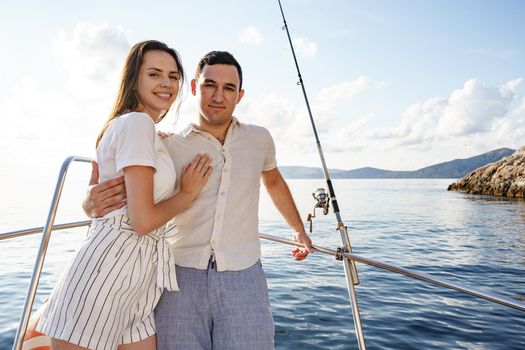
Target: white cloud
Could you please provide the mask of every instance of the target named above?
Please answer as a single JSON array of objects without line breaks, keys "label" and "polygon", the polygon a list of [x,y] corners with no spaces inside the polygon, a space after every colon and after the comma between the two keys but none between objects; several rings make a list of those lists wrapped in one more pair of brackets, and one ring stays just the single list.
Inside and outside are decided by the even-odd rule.
[{"label": "white cloud", "polygon": [[[284,97],[272,94],[260,99],[253,99],[245,98],[238,107],[237,114],[250,117],[249,122],[267,127],[272,133],[280,153],[285,149],[290,152],[304,152],[308,150],[316,152],[315,142],[306,106],[302,100],[291,101]],[[366,77],[361,77],[352,81],[348,81],[325,88],[315,97],[312,105],[317,131],[322,142],[326,139],[326,150],[330,152],[339,152],[362,149],[367,143],[367,133],[371,133],[365,128],[369,121],[373,118],[372,114],[362,116],[341,127],[334,128],[333,124],[340,121],[335,119],[338,106],[338,102],[350,98],[363,91],[384,86],[383,82],[374,81]]]},{"label": "white cloud", "polygon": [[304,119],[306,114],[304,104],[300,104],[288,100],[275,94],[271,94],[259,99],[253,99],[245,98],[238,108],[239,115],[245,115],[251,118],[247,122],[271,128],[278,137],[285,137],[290,134],[297,136],[303,135],[306,128],[301,127],[303,122],[308,122],[308,120]]},{"label": "white cloud", "polygon": [[[55,40],[53,48],[57,54],[56,61],[47,63],[44,69],[55,78],[52,87],[39,77],[27,76],[0,97],[0,146],[3,150],[0,162],[24,173],[30,173],[37,169],[45,169],[41,176],[55,176],[61,161],[67,156],[73,154],[92,156],[94,152],[94,144],[97,134],[108,114],[116,92],[116,85],[125,54],[130,48],[122,28],[84,23],[79,23],[71,34],[59,33]],[[5,176],[15,176],[16,172]]]},{"label": "white cloud", "polygon": [[236,114],[242,117],[243,122],[259,125],[268,128],[274,139],[278,152],[279,157],[286,157],[287,154],[302,154],[315,151],[313,137],[306,109],[303,103],[291,101],[284,97],[274,94],[270,94],[262,98],[252,99],[246,96],[237,108]]},{"label": "white cloud", "polygon": [[494,121],[491,131],[492,135],[490,141],[497,145],[503,145],[517,147],[521,147],[525,145],[525,97],[522,97],[521,102],[517,107],[510,112],[506,118],[501,118]]},{"label": "white cloud", "polygon": [[[318,134],[327,156],[339,159],[347,152],[353,152],[352,157],[358,157],[363,152],[370,154],[376,152],[387,158],[389,153],[393,157],[383,161],[391,161],[390,168],[400,168],[395,162],[404,161],[399,156],[399,150],[403,153],[409,152],[414,159],[418,159],[416,167],[428,165],[428,161],[421,155],[432,150],[447,149],[459,153],[458,157],[471,155],[502,147],[519,147],[525,144],[525,96],[519,93],[521,79],[512,80],[500,86],[492,86],[473,80],[466,81],[462,88],[452,92],[448,98],[432,97],[422,102],[414,103],[407,108],[397,126],[390,128],[373,126],[377,119],[372,105],[369,112],[353,118],[345,124],[336,116],[350,99],[361,99],[360,94],[369,91],[373,92],[383,88],[387,84],[365,77],[361,77],[354,80],[344,82],[322,89],[313,100],[312,108],[316,121]],[[303,164],[309,159],[316,160],[316,149],[306,109],[302,100],[291,101],[284,97],[276,95],[271,95],[255,100],[245,99],[239,106],[238,113],[242,116],[249,116],[249,122],[267,127],[272,133],[281,157],[288,157],[288,164]],[[304,161],[296,161],[294,156],[299,151]]]},{"label": "white cloud", "polygon": [[76,25],[70,38],[65,32],[59,32],[54,41],[54,49],[61,65],[70,79],[67,83],[70,90],[78,95],[93,95],[98,96],[107,93],[106,89],[114,91],[119,77],[124,59],[131,45],[128,40],[127,34],[122,27],[111,26],[106,24],[98,25],[86,22],[81,22]]},{"label": "white cloud", "polygon": [[354,99],[356,95],[369,91],[375,92],[382,89],[386,86],[385,82],[373,80],[365,76],[362,76],[353,80],[340,83],[330,86],[321,90],[314,100],[313,109],[315,113],[316,120],[319,122],[319,126],[322,131],[330,131],[333,122],[345,107],[350,99]]},{"label": "white cloud", "polygon": [[68,98],[67,94],[59,94],[55,91],[50,91],[35,79],[29,76],[22,79],[20,83],[12,88],[9,94],[4,96],[0,103],[0,147],[3,151],[0,162],[12,169],[28,168],[33,169],[47,169],[48,164],[60,164],[58,159],[66,156],[65,152],[74,152],[75,148],[73,144],[78,137],[77,133],[82,134],[86,130],[81,128],[86,125],[77,119],[80,114],[72,100]]},{"label": "white cloud", "polygon": [[262,42],[264,38],[263,36],[256,27],[252,26],[249,26],[240,30],[239,31],[239,38],[241,43],[247,45],[252,45],[256,46],[262,43]]},{"label": "white cloud", "polygon": [[359,117],[357,120],[353,121],[349,124],[337,129],[332,132],[332,136],[327,144],[326,150],[330,152],[335,152],[360,151],[366,148],[368,141],[368,135],[369,131],[365,128],[370,121],[375,117],[371,114]]},{"label": "white cloud", "polygon": [[501,147],[518,147],[525,142],[525,97],[520,104],[515,104],[519,97],[518,89],[523,79],[512,80],[498,87],[488,85],[473,79],[466,82],[462,88],[452,92],[449,98],[445,99],[436,97],[428,99],[424,102],[411,105],[404,114],[399,126],[392,128],[382,128],[372,131],[369,145],[385,150],[391,150],[401,147],[422,151],[431,149],[441,143],[454,142],[473,152],[484,151]]},{"label": "white cloud", "polygon": [[294,38],[292,41],[295,49],[298,54],[304,57],[312,57],[316,55],[318,50],[317,44],[306,37],[297,37],[299,38]]},{"label": "white cloud", "polygon": [[347,99],[351,98],[357,94],[371,88],[380,89],[387,85],[385,82],[375,81],[365,76],[363,76],[351,81],[347,81],[322,89],[317,98],[320,101],[324,101],[328,100],[333,103],[340,99]]},{"label": "white cloud", "polygon": [[500,118],[504,118],[509,112],[512,103],[516,97],[516,89],[521,82],[521,79],[510,81],[506,84],[500,87],[493,87],[473,79],[466,81],[463,88],[453,92],[448,101],[448,105],[445,109],[438,126],[438,132],[443,135],[450,136],[458,136],[490,131],[494,122]]},{"label": "white cloud", "polygon": [[432,98],[422,103],[416,103],[410,106],[404,114],[399,126],[391,129],[378,129],[372,133],[373,138],[387,141],[381,144],[383,149],[392,149],[401,146],[409,146],[421,149],[427,149],[429,146],[436,138],[435,131],[436,126],[441,116],[446,105],[446,101],[439,98]]}]

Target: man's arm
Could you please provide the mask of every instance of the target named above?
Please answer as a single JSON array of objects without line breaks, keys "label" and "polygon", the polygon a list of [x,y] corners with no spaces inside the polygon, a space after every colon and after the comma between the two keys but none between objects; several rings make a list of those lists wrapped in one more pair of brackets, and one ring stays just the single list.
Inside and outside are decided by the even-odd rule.
[{"label": "man's arm", "polygon": [[92,171],[88,189],[82,205],[82,207],[87,216],[92,218],[104,216],[106,214],[112,211],[123,207],[126,203],[126,194],[123,176],[114,179],[108,180],[98,184],[99,178],[98,165],[94,160],[92,163]]},{"label": "man's arm", "polygon": [[261,178],[273,202],[290,227],[292,228],[295,241],[304,245],[304,248],[297,248],[292,251],[292,254],[296,260],[302,260],[306,258],[309,253],[313,251],[311,240],[305,231],[304,226],[287,184],[281,174],[277,167],[271,170],[262,172]]}]

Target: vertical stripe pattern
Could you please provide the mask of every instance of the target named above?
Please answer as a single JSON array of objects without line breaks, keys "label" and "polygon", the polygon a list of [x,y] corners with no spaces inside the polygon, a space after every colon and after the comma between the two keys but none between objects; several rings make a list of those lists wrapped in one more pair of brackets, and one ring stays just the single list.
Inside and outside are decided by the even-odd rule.
[{"label": "vertical stripe pattern", "polygon": [[173,291],[178,291],[173,256],[164,240],[176,234],[175,226],[162,227],[145,236],[139,236],[132,230],[127,215],[119,215],[111,218],[93,220],[86,240],[60,279],[51,295],[37,329],[46,335],[88,348],[99,350],[113,350],[120,344],[141,341],[156,333],[153,312],[164,288]]}]

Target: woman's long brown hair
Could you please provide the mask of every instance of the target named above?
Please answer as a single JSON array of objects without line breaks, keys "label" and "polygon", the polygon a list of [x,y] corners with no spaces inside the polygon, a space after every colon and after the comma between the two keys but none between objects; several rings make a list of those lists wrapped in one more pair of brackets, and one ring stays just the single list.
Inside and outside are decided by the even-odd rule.
[{"label": "woman's long brown hair", "polygon": [[[184,81],[184,72],[180,57],[176,51],[165,44],[161,42],[153,40],[149,40],[138,43],[132,47],[126,59],[122,72],[118,93],[111,113],[98,136],[96,143],[97,149],[101,139],[112,120],[119,116],[132,111],[138,107],[139,103],[138,97],[135,90],[138,82],[139,72],[143,62],[144,54],[149,51],[156,50],[162,51],[168,53],[175,59],[180,76],[179,83],[179,96],[182,92],[182,88]],[[157,121],[162,120],[168,111],[168,109]],[[181,99],[179,98],[177,109],[180,107]]]}]

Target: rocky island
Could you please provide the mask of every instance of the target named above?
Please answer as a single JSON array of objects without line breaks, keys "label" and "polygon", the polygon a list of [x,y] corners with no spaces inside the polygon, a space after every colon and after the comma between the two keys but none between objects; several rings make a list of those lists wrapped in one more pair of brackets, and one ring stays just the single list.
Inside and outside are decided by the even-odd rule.
[{"label": "rocky island", "polygon": [[467,174],[462,178],[448,186],[448,190],[461,191],[471,194],[480,194],[511,197],[525,197],[525,146],[512,154],[497,161],[483,166]]}]

